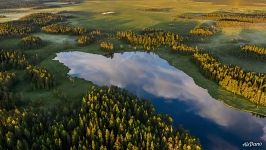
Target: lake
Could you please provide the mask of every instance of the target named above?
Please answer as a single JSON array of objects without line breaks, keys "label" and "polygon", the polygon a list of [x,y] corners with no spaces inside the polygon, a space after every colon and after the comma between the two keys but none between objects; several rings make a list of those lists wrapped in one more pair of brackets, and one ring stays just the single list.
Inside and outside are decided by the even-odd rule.
[{"label": "lake", "polygon": [[228,149],[232,150],[237,149],[243,149],[242,144],[245,142],[260,142],[264,145],[258,149],[265,149],[266,142],[266,119],[256,117],[248,113],[237,110],[226,106],[221,102],[216,100],[210,96],[207,90],[202,88],[195,84],[194,80],[182,71],[170,65],[167,61],[162,59],[157,55],[152,53],[138,52],[115,53],[112,59],[105,56],[75,51],[72,52],[64,52],[58,53],[55,59],[70,68],[69,75],[91,81],[95,84],[100,86],[105,85],[114,85],[123,88],[140,97],[151,100],[158,112],[168,114],[173,117],[176,124],[181,124],[194,135],[199,137],[204,149],[208,149],[223,150]]}]

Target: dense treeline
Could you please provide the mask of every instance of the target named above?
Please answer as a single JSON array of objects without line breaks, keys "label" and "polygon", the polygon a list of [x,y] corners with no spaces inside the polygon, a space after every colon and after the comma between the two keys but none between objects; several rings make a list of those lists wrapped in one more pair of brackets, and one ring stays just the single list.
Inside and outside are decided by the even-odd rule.
[{"label": "dense treeline", "polygon": [[0,52],[0,59],[1,63],[0,70],[4,70],[3,71],[11,69],[21,69],[25,70],[27,74],[30,79],[34,84],[36,88],[50,88],[54,86],[55,84],[54,78],[52,74],[49,73],[46,69],[31,65],[26,58],[25,54],[22,53],[17,51],[7,51],[3,50],[1,51]]},{"label": "dense treeline", "polygon": [[57,14],[51,13],[35,13],[31,14],[21,18],[20,20],[22,21],[26,21],[31,23],[35,25],[38,25],[40,27],[44,26],[58,22],[66,21],[64,20],[67,19],[63,16]]},{"label": "dense treeline", "polygon": [[16,8],[27,7],[31,7],[37,4],[39,3],[36,1],[19,0],[7,0],[9,1],[4,0],[0,0],[0,9],[5,9]]},{"label": "dense treeline", "polygon": [[193,60],[200,66],[205,75],[206,75],[217,81],[219,84],[221,86],[227,90],[239,95],[240,95],[248,99],[252,102],[261,105],[266,106],[266,75],[261,73],[249,72],[247,72],[243,70],[239,67],[230,65],[224,65],[219,62],[219,61],[209,54],[207,54],[195,53],[193,56]]},{"label": "dense treeline", "polygon": [[22,49],[33,49],[40,48],[43,44],[43,43],[40,37],[30,35],[30,36],[23,37],[20,42],[20,45]]},{"label": "dense treeline", "polygon": [[103,150],[112,149],[116,150],[127,149],[147,149],[151,150],[158,149],[170,149],[199,150],[202,148],[197,140],[184,130],[176,130],[172,125],[173,119],[165,115],[157,114],[154,107],[147,101],[138,99],[137,97],[130,95],[126,92],[114,87],[104,87],[99,89],[97,88],[92,89],[83,99],[80,107],[70,108],[59,108],[65,111],[59,112],[55,110],[48,113],[44,113],[39,110],[38,113],[30,109],[24,110],[16,109],[9,113],[4,110],[0,111],[0,149],[62,149],[66,150],[89,149],[95,150],[99,149]]},{"label": "dense treeline", "polygon": [[14,84],[16,81],[16,74],[12,72],[11,72],[8,70],[15,69],[23,69],[28,65],[28,61],[26,59],[25,55],[19,52],[15,51],[7,51],[1,50],[0,53],[0,63],[1,61],[0,68],[0,111],[2,107],[3,108],[7,110],[12,109],[19,103],[20,98],[18,95],[18,94],[12,92],[11,89]]},{"label": "dense treeline", "polygon": [[82,35],[77,38],[77,43],[82,46],[87,45],[93,42],[95,38],[93,35]]},{"label": "dense treeline", "polygon": [[[44,3],[48,1],[46,0],[0,0],[0,9],[4,9],[21,8],[32,8],[32,6],[34,10],[36,8],[39,7],[51,6],[51,7],[55,5],[50,5],[44,4]],[[84,0],[49,0],[48,3],[49,1],[52,2],[68,2],[72,4],[79,3]],[[55,6],[59,6],[61,5],[56,5]]]},{"label": "dense treeline", "polygon": [[19,98],[14,93],[10,92],[10,88],[13,86],[16,80],[16,74],[12,72],[8,72],[4,71],[5,72],[0,72],[0,111],[3,108],[7,110],[14,108]]},{"label": "dense treeline", "polygon": [[266,17],[265,13],[242,13],[224,12],[215,12],[211,13],[195,14],[187,14],[180,16],[181,18],[192,19],[210,20],[223,21],[241,22],[258,23],[262,23],[266,22]]},{"label": "dense treeline", "polygon": [[11,51],[1,50],[0,53],[0,60],[1,64],[0,66],[0,70],[5,70],[17,68],[18,69],[24,69],[29,63],[27,59],[26,58],[25,54],[22,53],[17,51]]},{"label": "dense treeline", "polygon": [[93,43],[96,39],[97,37],[101,35],[101,31],[97,30],[94,30],[87,34],[80,35],[77,39],[78,44],[82,46],[87,45]]},{"label": "dense treeline", "polygon": [[262,47],[259,47],[255,45],[243,45],[242,47],[241,45],[241,50],[246,53],[249,54],[255,54],[259,56],[266,56],[266,48]]},{"label": "dense treeline", "polygon": [[1,64],[0,69],[0,111],[2,107],[8,110],[14,108],[19,98],[15,93],[11,92],[11,89],[14,84],[16,81],[16,75],[14,72],[6,71],[13,68],[22,68],[27,65],[27,62],[24,55],[15,51],[2,51],[4,50],[0,51],[0,60]]},{"label": "dense treeline", "polygon": [[240,26],[249,27],[253,25],[255,24],[253,23],[265,23],[266,21],[266,17],[265,13],[241,13],[223,12],[213,12],[215,13],[196,14],[187,14],[180,16],[181,18],[192,19],[211,20],[212,20],[216,21],[217,25],[217,27],[238,27]]},{"label": "dense treeline", "polygon": [[210,36],[214,35],[214,32],[213,32],[207,28],[196,28],[191,30],[190,29],[190,34],[200,36]]},{"label": "dense treeline", "polygon": [[215,35],[219,30],[218,31],[217,27],[213,26],[207,27],[203,27],[203,26],[201,27],[197,27],[191,30],[190,29],[190,33],[191,35],[200,36],[206,37]]},{"label": "dense treeline", "polygon": [[189,31],[189,35],[188,36],[184,38],[184,42],[185,41],[192,43],[204,43],[209,41],[210,39],[211,41],[212,36],[216,35],[222,31],[220,27],[218,27],[216,22],[209,22],[207,21],[198,26],[194,28]]},{"label": "dense treeline", "polygon": [[48,89],[54,86],[55,84],[54,78],[52,74],[51,74],[44,68],[39,67],[30,65],[26,68],[26,72],[30,79],[34,84],[36,88],[40,88],[44,89],[44,88]]},{"label": "dense treeline", "polygon": [[36,31],[36,27],[31,25],[27,22],[18,20],[19,21],[15,21],[0,23],[0,38],[5,37],[12,37],[23,36],[31,33],[35,31]]},{"label": "dense treeline", "polygon": [[0,85],[1,89],[6,89],[10,87],[12,87],[10,86],[14,83],[16,75],[15,77],[15,73],[7,72],[0,72]]},{"label": "dense treeline", "polygon": [[78,37],[77,40],[78,44],[82,46],[87,45],[93,43],[94,39],[95,41],[95,36],[91,35],[82,35]]},{"label": "dense treeline", "polygon": [[82,27],[78,27],[70,26],[66,24],[53,24],[46,26],[42,27],[42,31],[48,33],[62,33],[71,34],[80,35],[86,33],[87,31],[86,29]]},{"label": "dense treeline", "polygon": [[177,45],[182,39],[180,36],[174,33],[170,32],[153,32],[142,34],[135,34],[134,32],[128,31],[122,32],[124,31],[119,31],[121,32],[117,32],[117,36],[120,40],[121,39],[128,41],[131,45],[132,44],[136,46],[140,46],[147,50],[151,50],[153,49],[164,45],[171,46],[171,47]]},{"label": "dense treeline", "polygon": [[100,48],[104,50],[112,51],[114,48],[114,47],[113,43],[106,41],[102,41],[100,44]]},{"label": "dense treeline", "polygon": [[182,54],[193,54],[200,51],[199,50],[197,47],[193,47],[183,44],[178,44],[180,45],[176,45],[172,46],[172,50]]},{"label": "dense treeline", "polygon": [[64,17],[60,15],[51,13],[34,13],[36,14],[31,14],[22,18],[18,20],[8,22],[0,23],[0,38],[7,37],[17,37],[26,36],[31,33],[38,31],[40,27],[50,24],[62,21],[64,20]]},{"label": "dense treeline", "polygon": [[148,29],[143,30],[143,34],[134,34],[136,33],[130,31],[124,32],[117,32],[117,37],[120,39],[124,39],[130,43],[136,46],[140,46],[146,50],[150,50],[161,46],[168,46],[172,48],[172,50],[183,54],[192,54],[199,51],[200,50],[196,47],[192,47],[185,44],[181,44],[181,42],[183,38],[176,34],[171,32],[163,32],[163,31],[150,28],[146,28]]}]

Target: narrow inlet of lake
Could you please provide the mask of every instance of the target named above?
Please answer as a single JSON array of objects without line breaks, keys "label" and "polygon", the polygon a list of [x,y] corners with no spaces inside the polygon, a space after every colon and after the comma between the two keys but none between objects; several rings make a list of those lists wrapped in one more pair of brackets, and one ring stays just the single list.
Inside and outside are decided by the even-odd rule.
[{"label": "narrow inlet of lake", "polygon": [[228,149],[232,150],[237,149],[241,149],[243,142],[263,142],[263,147],[259,147],[265,150],[266,140],[266,119],[253,116],[249,113],[243,112],[227,107],[221,102],[216,100],[210,96],[207,90],[202,88],[195,84],[194,80],[182,71],[177,69],[161,58],[157,55],[152,53],[136,52],[116,53],[113,58],[108,58],[104,56],[76,51],[71,52],[64,52],[58,53],[55,59],[62,63],[70,69],[69,75],[91,81],[95,84],[100,86],[105,85],[109,86],[114,85],[127,90],[140,97],[151,100],[158,112],[168,114],[173,117],[176,124],[181,124],[194,135],[199,137],[204,149]]}]

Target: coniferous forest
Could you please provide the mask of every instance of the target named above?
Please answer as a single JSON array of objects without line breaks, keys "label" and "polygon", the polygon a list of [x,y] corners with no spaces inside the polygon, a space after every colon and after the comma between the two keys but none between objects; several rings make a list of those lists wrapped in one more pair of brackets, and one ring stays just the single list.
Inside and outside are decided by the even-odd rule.
[{"label": "coniferous forest", "polygon": [[17,108],[10,111],[1,110],[1,125],[0,129],[1,133],[0,141],[1,149],[117,149],[193,149],[197,150],[201,148],[198,140],[190,135],[183,129],[177,129],[172,126],[173,119],[167,115],[157,114],[153,106],[148,101],[140,100],[136,97],[126,92],[115,87],[109,87],[97,88],[95,87],[84,96],[79,107],[74,109],[68,108],[62,108],[64,111],[58,114],[58,111],[49,111],[48,113],[40,112],[36,112],[35,108],[21,109]]}]

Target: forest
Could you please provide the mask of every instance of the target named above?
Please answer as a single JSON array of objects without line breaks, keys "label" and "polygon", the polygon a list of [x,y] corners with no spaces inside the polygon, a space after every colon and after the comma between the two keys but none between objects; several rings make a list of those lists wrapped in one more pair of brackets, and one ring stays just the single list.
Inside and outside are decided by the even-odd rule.
[{"label": "forest", "polygon": [[243,52],[247,54],[254,54],[258,56],[266,56],[266,48],[257,46],[255,45],[244,45],[240,47]]},{"label": "forest", "polygon": [[30,36],[23,37],[20,42],[20,45],[22,49],[35,49],[40,48],[43,44],[43,42],[41,38],[39,37],[30,35]]},{"label": "forest", "polygon": [[230,27],[245,26],[249,26],[255,23],[264,23],[266,22],[266,18],[264,13],[255,13],[257,12],[251,13],[236,13],[220,11],[221,12],[204,13],[200,14],[194,13],[190,13],[184,14],[179,16],[179,18],[188,19],[210,20],[216,21],[218,27]]},{"label": "forest", "polygon": [[209,20],[224,21],[235,21],[242,22],[259,23],[266,22],[266,18],[264,13],[241,13],[223,12],[214,12],[212,13],[204,13],[200,15],[195,14],[191,13],[185,14],[180,16],[180,17],[189,19],[193,18],[205,20]]},{"label": "forest", "polygon": [[10,50],[10,51],[5,50],[1,50],[0,53],[1,68],[0,69],[2,71],[6,71],[12,69],[24,69],[29,63],[24,53],[18,51],[14,51]]},{"label": "forest", "polygon": [[36,14],[31,14],[21,18],[18,20],[1,23],[0,24],[0,38],[15,37],[27,36],[28,35],[34,32],[35,32],[39,31],[41,27],[57,22],[64,21],[65,17],[63,17],[63,16],[51,13],[34,13]]},{"label": "forest", "polygon": [[14,93],[12,89],[16,83],[17,85],[18,83],[17,77],[18,73],[13,70],[21,70],[25,72],[25,76],[24,74],[23,77],[24,79],[32,82],[33,86],[33,88],[48,89],[55,85],[55,82],[53,77],[45,68],[41,68],[33,65],[30,60],[29,61],[25,54],[19,51],[5,50],[1,50],[0,53],[0,62],[1,60],[0,72],[1,76],[0,77],[0,86],[1,84],[0,91],[0,103],[3,108],[1,109],[5,109],[7,110],[11,109],[16,108],[16,104],[21,103],[19,93]]},{"label": "forest", "polygon": [[102,41],[100,44],[101,49],[111,51],[114,49],[114,45],[111,43],[107,41]]},{"label": "forest", "polygon": [[102,35],[100,30],[95,30],[91,31],[89,33],[85,33],[79,36],[78,35],[77,42],[77,43],[82,46],[88,45],[91,44],[97,40],[98,40],[98,38]]},{"label": "forest", "polygon": [[53,24],[46,26],[42,27],[42,31],[47,33],[66,34],[70,34],[79,35],[83,34],[87,32],[85,28],[77,27],[70,26],[63,24]]},{"label": "forest", "polygon": [[0,59],[1,63],[0,70],[0,107],[1,109],[10,110],[15,108],[16,106],[16,104],[20,103],[20,97],[18,93],[16,93],[12,92],[13,85],[17,83],[17,74],[14,72],[10,70],[15,69],[24,69],[29,63],[25,56],[25,55],[20,52],[16,51],[11,51],[1,50],[0,53]]},{"label": "forest", "polygon": [[[41,5],[46,6],[44,5],[43,4],[48,1],[44,0],[7,0],[9,1],[4,0],[0,0],[0,9],[4,9],[17,8],[34,7],[38,7],[43,6]],[[82,1],[83,0],[49,0],[49,2],[59,2],[57,1],[62,2],[73,2],[78,3]]]},{"label": "forest", "polygon": [[217,27],[217,24],[214,24],[208,25],[203,24],[200,26],[190,30],[190,34],[193,36],[191,37],[196,36],[201,36],[206,37],[215,35],[217,32],[221,32],[220,31],[219,27]]},{"label": "forest", "polygon": [[262,73],[251,72],[247,72],[240,68],[241,67],[230,65],[225,65],[221,64],[218,60],[211,55],[206,53],[196,53],[193,55],[193,59],[200,68],[201,70],[205,75],[218,82],[220,86],[221,86],[227,90],[234,93],[242,96],[248,99],[252,102],[256,104],[266,106],[266,75]]},{"label": "forest", "polygon": [[156,32],[158,31],[141,34],[137,34],[131,31],[120,31],[116,33],[118,39],[125,40],[129,42],[131,44],[136,46],[140,46],[146,50],[152,50],[161,46],[175,46],[178,42],[182,41],[182,38],[177,34],[170,32]]},{"label": "forest", "polygon": [[23,36],[31,33],[37,30],[36,29],[35,27],[28,24],[27,22],[23,21],[14,21],[10,22],[0,23],[0,38],[9,37],[14,37]]},{"label": "forest", "polygon": [[41,68],[36,66],[29,65],[28,67],[27,65],[26,71],[27,75],[29,78],[34,84],[36,88],[48,89],[54,86],[55,84],[54,78],[53,75],[48,72],[45,68]]},{"label": "forest", "polygon": [[61,106],[64,111],[60,112],[54,110],[47,113],[31,108],[24,109],[18,108],[8,111],[3,108],[0,109],[0,134],[0,148],[3,149],[64,149],[103,149],[101,150],[113,149],[117,150],[124,149],[175,149],[200,150],[201,148],[198,140],[183,129],[177,129],[172,126],[173,120],[171,117],[156,113],[154,108],[147,100],[140,100],[136,97],[131,95],[126,92],[115,87],[108,87],[98,88],[94,87],[82,100],[81,106],[70,109],[68,106]]}]

